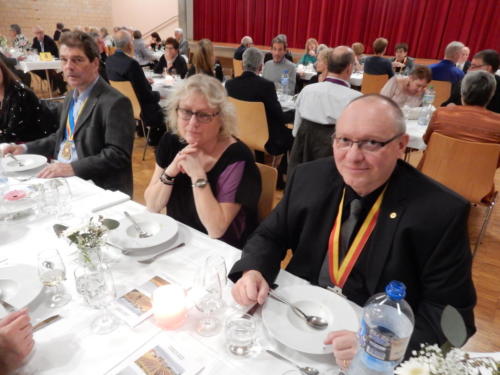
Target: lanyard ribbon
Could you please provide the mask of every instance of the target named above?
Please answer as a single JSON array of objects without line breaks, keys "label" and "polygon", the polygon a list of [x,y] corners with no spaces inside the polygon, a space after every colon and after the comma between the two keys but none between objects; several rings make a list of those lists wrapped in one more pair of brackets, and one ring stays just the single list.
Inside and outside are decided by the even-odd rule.
[{"label": "lanyard ribbon", "polygon": [[328,257],[329,272],[330,278],[334,285],[343,288],[346,281],[359,257],[375,226],[377,221],[386,187],[380,194],[370,210],[354,239],[350,247],[341,264],[339,263],[340,249],[339,242],[342,216],[345,193],[344,189],[335,222],[329,238]]},{"label": "lanyard ribbon", "polygon": [[344,81],[336,78],[330,77],[326,77],[324,81],[330,82],[336,84],[348,87],[350,86]]},{"label": "lanyard ribbon", "polygon": [[[73,141],[74,135],[75,122],[74,113],[74,105],[75,101],[72,99],[69,109],[68,113],[68,117],[66,125],[66,139],[69,141]],[[78,113],[76,116],[76,120],[78,120],[78,118],[84,107],[86,103],[88,98],[82,103],[82,104],[79,109]]]}]

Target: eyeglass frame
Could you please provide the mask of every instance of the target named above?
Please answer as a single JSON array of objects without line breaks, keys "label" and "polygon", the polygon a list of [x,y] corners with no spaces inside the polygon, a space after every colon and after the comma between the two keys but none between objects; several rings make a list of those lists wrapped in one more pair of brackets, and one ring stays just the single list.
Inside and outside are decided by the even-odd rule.
[{"label": "eyeglass frame", "polygon": [[[219,111],[215,113],[209,113],[201,111],[198,111],[194,112],[190,110],[178,107],[177,106],[176,111],[179,117],[184,121],[190,121],[194,115],[197,121],[201,123],[207,124],[213,121],[213,119],[221,113],[220,111]],[[202,119],[198,116],[202,116],[203,115],[207,116],[206,119]],[[185,117],[183,117],[182,113],[186,114],[184,115],[189,115],[189,118]],[[182,114],[179,114],[179,110],[180,112]]]},{"label": "eyeglass frame", "polygon": [[476,65],[471,64],[469,67],[469,69],[478,69],[487,65],[488,65],[490,64],[482,63],[484,64]]},{"label": "eyeglass frame", "polygon": [[[406,133],[399,133],[389,139],[385,141],[379,141],[371,139],[359,140],[358,141],[352,140],[346,137],[336,137],[336,133],[333,133],[332,136],[334,144],[340,139],[347,139],[350,144],[346,147],[339,147],[339,150],[347,150],[351,148],[354,144],[358,144],[358,149],[362,151],[372,152],[376,152],[380,150],[390,143],[397,139]],[[367,144],[368,142],[372,142],[380,147],[375,150],[368,150],[363,148],[363,145]]]}]

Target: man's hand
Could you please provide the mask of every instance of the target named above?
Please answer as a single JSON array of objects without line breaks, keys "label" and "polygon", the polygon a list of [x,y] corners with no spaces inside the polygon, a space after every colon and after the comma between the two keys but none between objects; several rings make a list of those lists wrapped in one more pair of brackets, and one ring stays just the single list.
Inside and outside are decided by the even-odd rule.
[{"label": "man's hand", "polygon": [[332,348],[333,354],[339,367],[345,369],[347,368],[354,357],[357,351],[358,346],[356,333],[351,331],[345,330],[336,331],[329,333],[323,344],[331,344]]},{"label": "man's hand", "polygon": [[15,369],[21,366],[23,361],[31,351],[34,345],[32,329],[30,318],[26,309],[24,309],[9,314],[4,318],[0,320],[0,337],[6,342],[6,346],[9,350],[6,356],[7,364],[9,368]]},{"label": "man's hand", "polygon": [[22,154],[26,151],[25,150],[24,146],[20,145],[11,144],[4,147],[3,147],[2,151],[2,155],[4,156],[10,153],[16,155]]},{"label": "man's hand", "polygon": [[39,178],[48,178],[63,177],[67,177],[74,176],[75,174],[71,164],[63,163],[54,163],[49,165],[40,172],[37,176]]},{"label": "man's hand", "polygon": [[255,270],[245,271],[243,275],[232,288],[232,295],[236,302],[242,305],[248,305],[258,303],[262,305],[265,301],[269,292],[269,285],[260,272]]}]

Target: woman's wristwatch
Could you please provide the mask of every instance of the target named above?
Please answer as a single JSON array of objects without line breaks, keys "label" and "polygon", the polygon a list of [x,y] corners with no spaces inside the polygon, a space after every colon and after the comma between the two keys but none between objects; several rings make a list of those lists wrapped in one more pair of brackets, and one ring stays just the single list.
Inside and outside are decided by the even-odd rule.
[{"label": "woman's wristwatch", "polygon": [[173,186],[175,181],[175,177],[172,177],[167,174],[165,170],[160,177],[160,180],[163,184]]}]

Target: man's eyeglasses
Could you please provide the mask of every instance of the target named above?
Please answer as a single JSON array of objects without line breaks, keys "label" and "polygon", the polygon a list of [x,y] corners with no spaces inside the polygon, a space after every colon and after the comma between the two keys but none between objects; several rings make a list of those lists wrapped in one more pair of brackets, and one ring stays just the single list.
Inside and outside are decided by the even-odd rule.
[{"label": "man's eyeglasses", "polygon": [[345,137],[334,137],[334,143],[336,148],[340,150],[346,150],[351,148],[353,144],[357,144],[359,149],[363,151],[374,152],[379,150],[398,138],[402,135],[401,133],[396,135],[388,140],[384,141],[369,140],[363,140],[355,141]]},{"label": "man's eyeglasses", "polygon": [[489,65],[487,64],[481,64],[479,65],[471,64],[469,68],[470,69],[478,69],[484,66]]},{"label": "man's eyeglasses", "polygon": [[196,112],[178,107],[177,108],[177,112],[181,119],[185,121],[190,121],[193,115],[195,116],[197,121],[201,123],[210,123],[216,116],[220,114],[220,112],[212,113],[213,114],[199,111],[201,112]]}]

